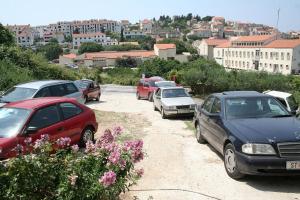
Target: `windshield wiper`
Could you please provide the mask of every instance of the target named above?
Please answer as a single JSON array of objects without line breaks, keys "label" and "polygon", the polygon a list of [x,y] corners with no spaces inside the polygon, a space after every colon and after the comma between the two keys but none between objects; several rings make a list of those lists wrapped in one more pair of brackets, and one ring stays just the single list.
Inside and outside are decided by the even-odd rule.
[{"label": "windshield wiper", "polygon": [[286,114],[284,115],[276,115],[272,116],[272,118],[276,118],[289,117],[293,116],[294,115]]}]

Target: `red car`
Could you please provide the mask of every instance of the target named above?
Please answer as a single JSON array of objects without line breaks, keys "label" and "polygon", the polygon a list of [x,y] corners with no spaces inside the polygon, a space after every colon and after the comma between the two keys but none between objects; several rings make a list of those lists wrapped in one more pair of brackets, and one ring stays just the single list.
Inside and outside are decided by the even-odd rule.
[{"label": "red car", "polygon": [[163,78],[159,77],[152,77],[150,78],[146,78],[140,79],[139,83],[138,81],[136,96],[138,100],[142,98],[144,99],[148,99],[150,101],[154,100],[153,99],[153,94],[156,90],[158,88],[155,82],[161,81],[165,80]]},{"label": "red car", "polygon": [[77,144],[83,148],[88,140],[94,141],[94,133],[97,131],[98,125],[96,121],[95,113],[89,108],[79,103],[74,99],[68,98],[48,97],[46,98],[39,98],[22,101],[6,104],[4,107],[0,108],[0,158],[3,159],[16,156],[16,152],[12,151],[18,144],[24,146],[25,144],[24,140],[30,137],[33,142],[38,139],[43,135],[48,134],[51,141],[55,141],[60,138],[65,137],[69,137],[71,141],[70,145]]},{"label": "red car", "polygon": [[90,100],[93,100],[100,101],[101,91],[100,85],[99,85],[95,82],[91,80],[85,79],[81,80],[74,81],[75,85],[82,91],[85,103],[86,103]]}]

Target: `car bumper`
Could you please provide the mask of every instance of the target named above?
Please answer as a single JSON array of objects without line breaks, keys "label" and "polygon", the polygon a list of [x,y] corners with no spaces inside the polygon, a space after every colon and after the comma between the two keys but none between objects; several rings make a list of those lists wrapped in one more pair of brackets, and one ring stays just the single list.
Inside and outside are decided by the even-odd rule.
[{"label": "car bumper", "polygon": [[238,167],[241,173],[245,174],[254,175],[269,175],[273,176],[280,175],[300,175],[300,170],[287,170],[286,167],[286,162],[289,161],[300,161],[300,158],[294,158],[296,159],[288,158],[281,158],[273,156],[252,156],[246,155],[242,153],[236,152],[236,159]]},{"label": "car bumper", "polygon": [[194,115],[194,109],[181,110],[175,109],[177,110],[164,110],[166,115],[170,116],[174,115],[172,116],[181,115]]}]

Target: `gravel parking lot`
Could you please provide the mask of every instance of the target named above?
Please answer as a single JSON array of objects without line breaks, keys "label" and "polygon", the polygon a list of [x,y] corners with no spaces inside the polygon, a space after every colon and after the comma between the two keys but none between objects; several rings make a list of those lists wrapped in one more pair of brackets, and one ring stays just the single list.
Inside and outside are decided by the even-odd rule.
[{"label": "gravel parking lot", "polygon": [[[135,119],[129,122],[141,126],[142,123],[141,137],[144,141],[145,151],[147,152],[147,156],[141,164],[145,171],[143,178],[127,193],[120,198],[128,200],[135,199],[145,200],[152,199],[170,199],[174,200],[189,199],[225,199],[232,200],[236,199],[289,200],[296,200],[300,199],[300,182],[299,177],[247,177],[240,181],[236,181],[228,177],[223,166],[223,162],[221,156],[217,153],[208,145],[202,145],[198,144],[194,136],[194,132],[188,128],[185,122],[192,119],[168,119],[162,120],[159,112],[153,110],[153,104],[145,100],[136,101],[135,94],[129,89],[125,87],[125,92],[122,92],[122,87],[114,88],[110,90],[108,86],[104,88],[100,103],[90,103],[90,107],[96,110],[101,111],[120,113],[128,117],[135,116]],[[142,119],[145,123],[138,122],[138,116]]]}]

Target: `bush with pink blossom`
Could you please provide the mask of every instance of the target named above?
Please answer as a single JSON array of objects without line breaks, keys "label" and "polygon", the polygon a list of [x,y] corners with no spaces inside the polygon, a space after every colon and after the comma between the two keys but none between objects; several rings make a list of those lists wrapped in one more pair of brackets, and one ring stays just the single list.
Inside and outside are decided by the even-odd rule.
[{"label": "bush with pink blossom", "polygon": [[61,200],[70,199],[98,199],[115,199],[123,192],[129,189],[144,173],[143,169],[135,169],[135,164],[143,159],[144,155],[143,148],[143,143],[141,140],[121,142],[117,139],[123,130],[119,126],[111,130],[106,130],[102,136],[95,143],[88,141],[85,149],[81,149],[76,145],[70,146],[71,142],[70,138],[61,138],[56,141],[50,141],[49,136],[44,135],[39,139],[32,143],[31,139],[27,139],[24,146],[17,145],[14,151],[17,151],[18,157],[0,163],[0,193],[1,199],[57,199]]}]

